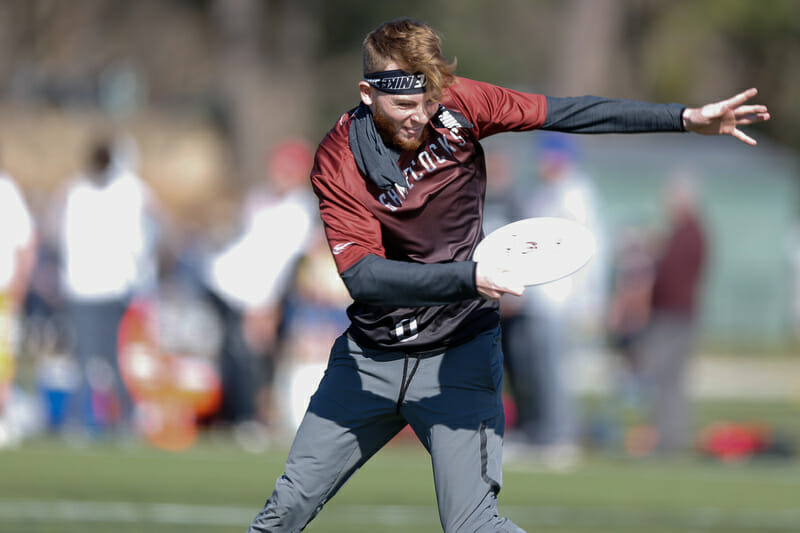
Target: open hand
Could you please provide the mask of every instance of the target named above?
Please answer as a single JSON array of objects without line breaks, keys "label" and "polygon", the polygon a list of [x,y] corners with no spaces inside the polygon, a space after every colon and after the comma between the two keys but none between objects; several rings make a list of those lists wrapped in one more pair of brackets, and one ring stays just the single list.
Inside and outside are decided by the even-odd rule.
[{"label": "open hand", "polygon": [[769,120],[771,117],[765,105],[742,105],[748,100],[755,96],[758,92],[756,88],[751,88],[728,99],[718,102],[707,104],[699,108],[688,108],[683,111],[683,123],[686,130],[705,135],[731,135],[737,139],[750,145],[756,145],[757,141],[743,132],[737,127]]}]

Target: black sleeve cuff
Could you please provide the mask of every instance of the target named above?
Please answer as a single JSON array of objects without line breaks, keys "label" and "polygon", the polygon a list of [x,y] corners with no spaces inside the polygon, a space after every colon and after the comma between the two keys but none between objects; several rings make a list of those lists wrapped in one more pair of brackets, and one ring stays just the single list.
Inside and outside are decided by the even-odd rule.
[{"label": "black sleeve cuff", "polygon": [[386,259],[373,255],[368,255],[342,273],[342,278],[352,298],[356,301],[373,305],[405,307],[417,307],[446,304],[479,297],[475,281],[475,273],[476,263],[470,261],[430,264],[413,263]]}]

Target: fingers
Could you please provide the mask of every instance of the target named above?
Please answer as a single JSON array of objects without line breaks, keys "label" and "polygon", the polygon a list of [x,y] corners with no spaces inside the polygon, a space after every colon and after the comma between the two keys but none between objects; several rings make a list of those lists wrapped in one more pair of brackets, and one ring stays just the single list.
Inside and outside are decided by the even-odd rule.
[{"label": "fingers", "polygon": [[498,299],[505,293],[521,296],[525,289],[524,285],[520,283],[518,276],[496,265],[487,265],[483,262],[478,262],[476,269],[476,284],[479,294],[485,298],[490,299]]},{"label": "fingers", "polygon": [[490,300],[498,300],[505,294],[511,294],[518,297],[524,293],[524,287],[516,286],[515,287],[489,288],[479,288],[478,291],[483,298]]},{"label": "fingers", "polygon": [[481,289],[479,288],[478,292],[481,297],[487,300],[499,300],[503,294],[495,290]]},{"label": "fingers", "polygon": [[501,294],[506,293],[517,296],[521,296],[523,294],[525,287],[521,284],[517,278],[512,272],[503,271],[498,273],[494,279],[495,283],[493,288]]},{"label": "fingers", "polygon": [[523,295],[522,294],[524,293],[525,287],[521,285],[513,285],[506,287],[504,292],[511,294],[518,297]]},{"label": "fingers", "polygon": [[738,107],[746,101],[758,94],[757,88],[751,88],[730,98],[718,103],[726,105],[731,108]]},{"label": "fingers", "polygon": [[737,117],[745,115],[751,115],[768,113],[767,106],[763,105],[743,105],[734,109],[735,114]]},{"label": "fingers", "polygon": [[769,113],[759,113],[738,117],[737,115],[736,125],[749,125],[754,123],[767,121],[770,120],[771,116]]},{"label": "fingers", "polygon": [[757,141],[753,138],[749,136],[737,128],[734,128],[731,133],[733,137],[749,145],[754,146],[757,144]]}]

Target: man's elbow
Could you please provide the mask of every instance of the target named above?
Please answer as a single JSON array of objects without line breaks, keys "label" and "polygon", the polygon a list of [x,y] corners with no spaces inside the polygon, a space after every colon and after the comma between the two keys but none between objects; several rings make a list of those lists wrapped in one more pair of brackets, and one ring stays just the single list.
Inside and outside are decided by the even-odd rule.
[{"label": "man's elbow", "polygon": [[368,255],[341,273],[341,277],[351,297],[354,301],[373,305],[381,305],[380,284],[373,273],[372,268],[377,258],[376,256]]}]

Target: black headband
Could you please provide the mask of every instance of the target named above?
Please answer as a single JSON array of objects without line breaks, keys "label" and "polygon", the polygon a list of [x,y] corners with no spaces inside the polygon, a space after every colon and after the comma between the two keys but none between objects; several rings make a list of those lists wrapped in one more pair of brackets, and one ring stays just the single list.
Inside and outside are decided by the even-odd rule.
[{"label": "black headband", "polygon": [[399,94],[403,95],[424,93],[426,88],[427,80],[425,74],[419,73],[409,73],[399,69],[395,70],[383,71],[365,74],[364,80],[373,87],[384,92],[391,94]]}]

